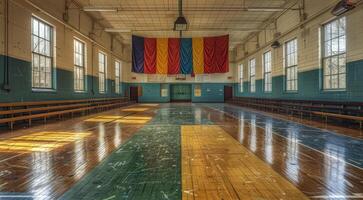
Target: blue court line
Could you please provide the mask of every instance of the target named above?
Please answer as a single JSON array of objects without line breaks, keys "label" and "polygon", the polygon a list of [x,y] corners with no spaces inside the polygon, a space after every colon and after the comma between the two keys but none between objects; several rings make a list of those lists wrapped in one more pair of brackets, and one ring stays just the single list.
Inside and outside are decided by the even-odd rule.
[{"label": "blue court line", "polygon": [[257,127],[264,127],[268,123],[272,124],[272,129],[273,133],[287,138],[292,138],[299,143],[308,147],[345,162],[353,166],[363,169],[363,140],[361,139],[351,137],[338,134],[334,132],[308,126],[290,121],[280,119],[244,109],[240,107],[232,105],[210,104],[203,104],[206,106],[229,114],[238,119],[242,119],[247,122],[251,122],[252,119]]}]

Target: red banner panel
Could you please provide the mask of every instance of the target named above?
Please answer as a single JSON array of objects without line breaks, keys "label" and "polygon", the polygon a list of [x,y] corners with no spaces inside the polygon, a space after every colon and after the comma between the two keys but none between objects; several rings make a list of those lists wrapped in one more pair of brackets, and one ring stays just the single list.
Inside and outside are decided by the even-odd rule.
[{"label": "red banner panel", "polygon": [[214,73],[217,67],[216,64],[216,55],[215,57],[216,51],[216,47],[215,49],[216,43],[216,37],[207,37],[205,38],[204,39],[204,73]]},{"label": "red banner panel", "polygon": [[229,36],[227,35],[225,36],[216,37],[215,50],[215,59],[217,67],[216,68],[214,72],[217,73],[225,73],[229,71]]},{"label": "red banner panel", "polygon": [[156,72],[156,39],[154,38],[145,38],[144,41],[144,73],[147,74],[155,74]]},{"label": "red banner panel", "polygon": [[168,41],[168,74],[179,74],[180,72],[180,39],[178,38],[169,38]]}]

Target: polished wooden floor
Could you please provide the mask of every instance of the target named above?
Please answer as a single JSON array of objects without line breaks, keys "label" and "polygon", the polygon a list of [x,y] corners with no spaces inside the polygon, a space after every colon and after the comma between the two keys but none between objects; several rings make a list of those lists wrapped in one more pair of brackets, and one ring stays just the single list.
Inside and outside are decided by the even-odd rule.
[{"label": "polished wooden floor", "polygon": [[187,125],[181,127],[182,141],[182,177],[183,199],[187,200],[202,199],[257,199],[261,198],[266,199],[308,199],[305,195],[256,156],[241,145],[220,127],[215,125]]},{"label": "polished wooden floor", "polygon": [[[311,122],[290,117],[268,114],[224,104],[195,104],[179,103],[177,104],[140,104],[96,114],[18,130],[11,132],[4,129],[0,135],[0,198],[27,199],[89,199],[88,194],[94,199],[256,199],[363,199],[363,144],[361,131],[331,126],[318,122]],[[130,169],[139,168],[138,177],[124,168]],[[130,151],[139,151],[131,155]],[[110,174],[110,168],[116,170]],[[164,140],[157,139],[166,136]],[[136,177],[130,180],[129,176]]]}]

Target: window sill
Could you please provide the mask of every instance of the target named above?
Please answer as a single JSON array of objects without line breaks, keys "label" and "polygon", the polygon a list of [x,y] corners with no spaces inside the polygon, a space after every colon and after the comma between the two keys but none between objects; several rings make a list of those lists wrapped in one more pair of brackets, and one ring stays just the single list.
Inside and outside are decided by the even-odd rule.
[{"label": "window sill", "polygon": [[287,94],[298,94],[298,91],[296,90],[290,91],[286,91],[285,89],[284,93]]},{"label": "window sill", "polygon": [[343,93],[348,92],[344,89],[324,89],[320,91],[323,93]]},{"label": "window sill", "polygon": [[54,93],[57,91],[54,89],[48,89],[36,88],[32,88],[32,92],[47,93]]},{"label": "window sill", "polygon": [[74,91],[74,93],[79,94],[85,94],[89,92],[85,91]]}]

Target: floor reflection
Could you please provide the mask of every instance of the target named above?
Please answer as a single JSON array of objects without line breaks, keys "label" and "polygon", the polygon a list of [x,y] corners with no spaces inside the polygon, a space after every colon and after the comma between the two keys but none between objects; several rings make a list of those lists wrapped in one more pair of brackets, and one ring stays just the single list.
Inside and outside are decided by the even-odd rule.
[{"label": "floor reflection", "polygon": [[256,117],[254,116],[252,116],[251,120],[250,135],[250,149],[254,152],[256,152],[257,148],[256,143],[257,143],[256,138],[257,140],[256,135]]},{"label": "floor reflection", "polygon": [[98,129],[98,138],[97,145],[98,143],[97,152],[98,161],[104,160],[103,159],[106,155],[106,150],[105,133],[105,125],[103,124],[99,124]]},{"label": "floor reflection", "polygon": [[242,145],[244,141],[245,122],[246,123],[244,119],[244,115],[245,114],[241,113],[239,121],[239,127],[238,136],[238,140]]},{"label": "floor reflection", "polygon": [[[323,199],[363,199],[363,156],[362,152],[363,140],[338,134],[332,131],[311,127],[285,120],[272,117],[259,112],[254,112],[248,109],[226,104],[202,104],[215,114],[224,113],[235,118],[223,126],[231,126],[238,122],[238,128],[230,130],[230,134],[242,144],[248,148],[277,171],[312,198]],[[241,131],[245,128],[248,131]]]},{"label": "floor reflection", "polygon": [[265,127],[265,158],[268,163],[273,164],[273,159],[274,161],[273,154],[273,143],[272,145],[273,138],[272,127],[272,123],[270,119],[266,124]]},{"label": "floor reflection", "polygon": [[31,192],[34,197],[31,199],[38,200],[45,199],[50,196],[52,195],[53,187],[52,181],[53,175],[52,157],[50,153],[46,152],[34,152],[36,153],[32,153],[31,168],[32,174],[31,173],[32,179],[35,181],[30,182],[30,188]]},{"label": "floor reflection", "polygon": [[75,147],[74,151],[76,158],[75,160],[74,173],[76,179],[79,179],[85,174],[86,170],[85,154],[84,141],[82,140],[75,142]]},{"label": "floor reflection", "polygon": [[[329,187],[326,192],[329,196],[334,195],[342,195],[346,194],[346,184],[348,184],[352,187],[355,187],[350,182],[346,180],[345,175],[346,177],[346,166],[345,162],[340,159],[339,159],[339,155],[343,154],[345,153],[343,148],[339,148],[343,151],[338,154],[334,152],[336,151],[332,151],[329,149],[335,149],[337,148],[335,144],[327,144],[325,153],[334,157],[337,157],[338,159],[327,159],[330,157],[325,157],[324,163],[328,163],[325,168],[324,170],[326,179],[326,181]],[[345,199],[347,198],[340,197],[340,199]]]},{"label": "floor reflection", "polygon": [[115,128],[114,143],[114,147],[116,148],[121,144],[122,140],[122,132],[121,125],[117,123],[116,125],[115,123]]},{"label": "floor reflection", "polygon": [[298,183],[299,181],[299,162],[298,160],[299,148],[296,130],[294,127],[290,127],[290,128],[288,131],[288,138],[286,150],[287,155],[285,156],[287,157],[286,166],[288,176],[293,182]]}]

